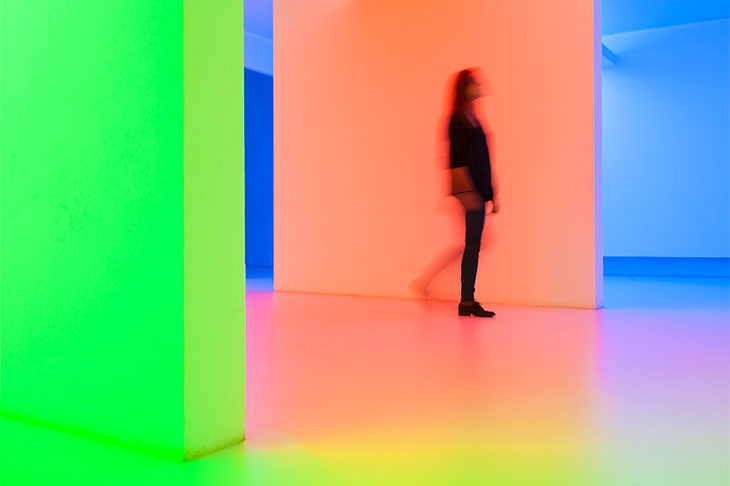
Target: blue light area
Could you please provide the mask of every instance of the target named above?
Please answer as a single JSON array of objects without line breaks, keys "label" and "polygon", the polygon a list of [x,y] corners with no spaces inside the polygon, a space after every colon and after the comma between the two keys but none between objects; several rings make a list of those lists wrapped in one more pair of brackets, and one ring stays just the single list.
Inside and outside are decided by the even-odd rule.
[{"label": "blue light area", "polygon": [[245,65],[245,186],[246,265],[248,274],[254,273],[261,268],[270,270],[273,266],[273,66],[273,0],[244,0],[245,57]]},{"label": "blue light area", "polygon": [[271,76],[273,75],[273,41],[245,31],[244,36],[244,54],[245,68],[264,74]]},{"label": "blue light area", "polygon": [[729,21],[725,20],[643,31],[603,37],[603,41],[617,56],[616,67],[603,70],[603,195],[604,255],[628,257],[730,257],[730,148],[728,141],[730,130],[730,61]]},{"label": "blue light area", "polygon": [[244,31],[269,39],[273,39],[273,7],[272,0],[244,0]]},{"label": "blue light area", "polygon": [[273,75],[273,9],[272,0],[244,0],[244,7],[244,60],[246,68],[269,75]]},{"label": "blue light area", "polygon": [[245,75],[245,209],[246,243],[246,267],[273,267],[273,77],[246,69]]},{"label": "blue light area", "polygon": [[602,31],[604,35],[640,30],[730,18],[730,2],[725,0],[602,0]]},{"label": "blue light area", "polygon": [[[695,332],[699,324],[706,330],[710,326],[715,326],[723,331],[723,338],[717,342],[727,342],[727,318],[730,305],[730,279],[722,278],[648,276],[606,276],[604,280],[604,309],[610,311],[625,311],[630,310],[642,312],[642,318],[623,321],[616,319],[611,320],[612,325],[602,328],[607,332],[617,329],[613,326],[625,326],[650,325],[658,320],[649,314],[646,310],[680,311],[691,317],[693,311],[702,310],[702,314],[695,315],[686,322],[691,323],[690,329]],[[697,316],[704,316],[713,311],[720,311],[716,320],[706,320]],[[672,325],[672,321],[667,321],[662,325]]]}]

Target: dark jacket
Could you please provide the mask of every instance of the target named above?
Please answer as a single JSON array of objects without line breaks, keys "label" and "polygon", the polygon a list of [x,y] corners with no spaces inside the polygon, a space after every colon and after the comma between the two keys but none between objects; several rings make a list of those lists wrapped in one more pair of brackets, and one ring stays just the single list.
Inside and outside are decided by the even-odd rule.
[{"label": "dark jacket", "polygon": [[492,184],[490,156],[485,133],[478,122],[476,127],[470,123],[464,114],[456,113],[452,117],[449,124],[450,156],[450,164],[451,168],[467,167],[477,190],[486,201],[492,200],[494,196]]}]

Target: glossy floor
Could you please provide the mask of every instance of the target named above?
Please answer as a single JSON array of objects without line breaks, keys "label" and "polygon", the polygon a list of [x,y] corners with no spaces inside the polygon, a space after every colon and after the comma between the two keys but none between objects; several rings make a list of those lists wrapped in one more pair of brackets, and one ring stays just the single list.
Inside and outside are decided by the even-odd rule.
[{"label": "glossy floor", "polygon": [[11,421],[0,419],[0,485],[84,484],[95,485],[310,485],[661,485],[725,486],[730,475],[730,376],[729,283],[727,279],[659,279],[607,277],[605,310],[595,311],[493,306],[497,319],[455,318],[453,305],[394,300],[274,293],[265,279],[250,279],[247,307],[247,443],[194,462],[180,464]]}]

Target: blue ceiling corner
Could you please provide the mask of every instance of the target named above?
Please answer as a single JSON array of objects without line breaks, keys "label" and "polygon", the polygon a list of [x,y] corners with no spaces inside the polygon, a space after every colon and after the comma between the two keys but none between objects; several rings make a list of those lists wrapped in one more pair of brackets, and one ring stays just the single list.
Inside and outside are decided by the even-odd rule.
[{"label": "blue ceiling corner", "polygon": [[602,0],[602,34],[606,35],[632,31],[680,25],[692,23],[718,20],[730,18],[730,0]]}]

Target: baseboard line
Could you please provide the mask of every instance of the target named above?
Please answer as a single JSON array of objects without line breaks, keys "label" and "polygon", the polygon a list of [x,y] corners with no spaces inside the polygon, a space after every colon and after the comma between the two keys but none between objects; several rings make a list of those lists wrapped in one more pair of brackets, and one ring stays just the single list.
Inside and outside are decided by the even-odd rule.
[{"label": "baseboard line", "polygon": [[703,257],[631,257],[605,256],[604,261],[604,276],[652,276],[730,278],[730,258],[719,257],[715,258]]}]

